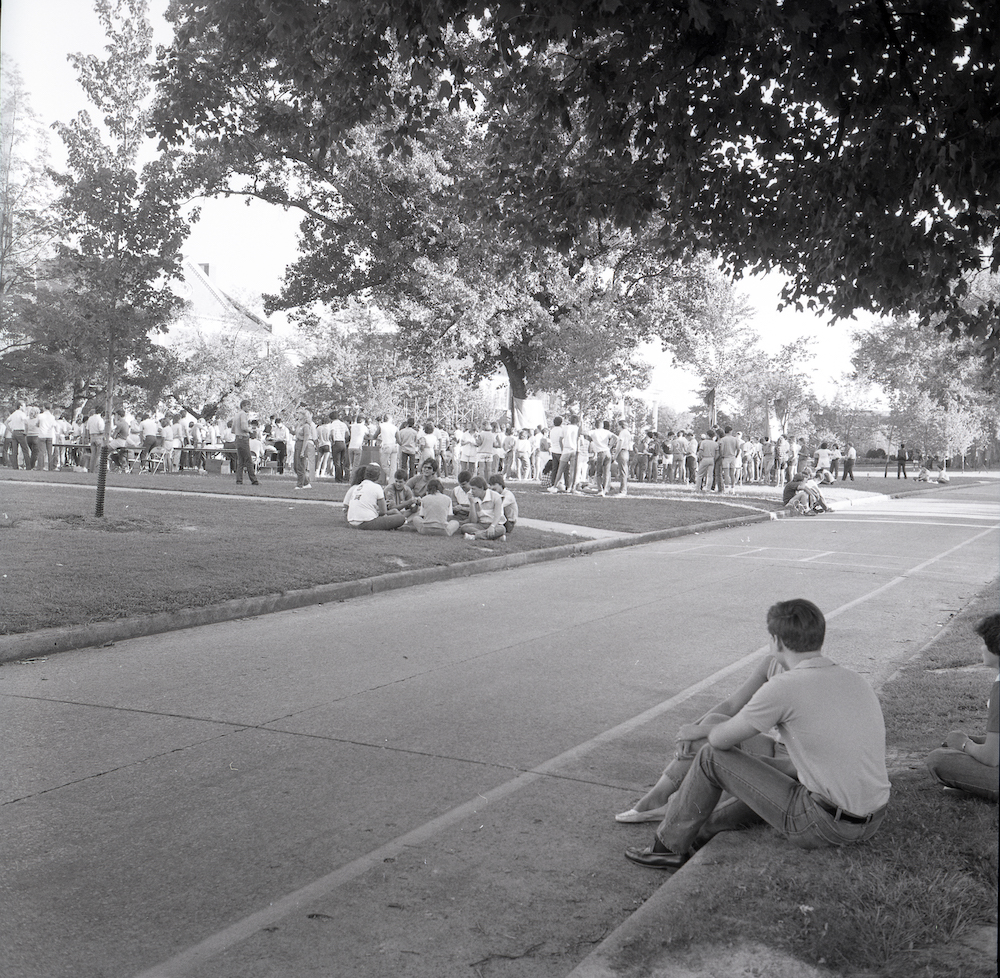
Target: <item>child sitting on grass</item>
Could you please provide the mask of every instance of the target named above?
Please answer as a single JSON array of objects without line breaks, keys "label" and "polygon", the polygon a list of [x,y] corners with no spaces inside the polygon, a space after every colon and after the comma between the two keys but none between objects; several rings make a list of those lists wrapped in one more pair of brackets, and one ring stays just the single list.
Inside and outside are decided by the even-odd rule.
[{"label": "child sitting on grass", "polygon": [[993,614],[983,619],[976,627],[976,631],[984,641],[983,662],[995,674],[988,703],[985,735],[973,737],[961,730],[950,731],[941,747],[935,750],[924,760],[930,772],[946,788],[979,796],[996,803],[1000,794],[1000,694],[1000,625],[1000,614]]},{"label": "child sitting on grass", "polygon": [[470,480],[470,490],[472,501],[469,521],[461,526],[462,532],[469,538],[495,540],[504,540],[506,532],[503,501],[499,492],[488,487],[486,479],[477,475]]},{"label": "child sitting on grass", "polygon": [[410,524],[420,535],[453,535],[460,527],[459,521],[453,519],[451,497],[445,493],[443,485],[439,479],[434,478],[429,480],[426,493],[420,501],[420,512],[411,519]]}]

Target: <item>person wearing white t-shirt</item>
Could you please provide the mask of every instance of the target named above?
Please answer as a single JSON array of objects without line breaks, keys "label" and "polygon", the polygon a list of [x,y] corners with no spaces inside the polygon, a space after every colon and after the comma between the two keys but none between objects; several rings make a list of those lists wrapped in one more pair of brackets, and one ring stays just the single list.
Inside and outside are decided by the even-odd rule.
[{"label": "person wearing white t-shirt", "polygon": [[15,469],[19,468],[18,457],[19,449],[23,457],[25,468],[29,466],[30,456],[30,450],[26,437],[27,415],[25,403],[19,402],[14,410],[6,419],[7,432],[11,442],[11,447],[9,455],[11,467]]},{"label": "person wearing white t-shirt", "polygon": [[378,464],[372,463],[363,468],[359,468],[356,473],[357,483],[350,487],[345,497],[343,505],[349,525],[357,529],[370,530],[391,530],[399,528],[406,522],[406,516],[399,511],[388,513],[383,489],[380,484],[381,468]]},{"label": "person wearing white t-shirt", "polygon": [[379,427],[378,443],[380,463],[384,472],[396,472],[399,447],[396,437],[399,429],[390,415],[386,414],[382,418]]},{"label": "person wearing white t-shirt", "polygon": [[[567,423],[563,425],[561,433],[560,456],[559,465],[555,472],[549,492],[558,492],[561,488],[568,492],[574,488],[576,477],[576,463],[578,451],[579,419],[577,415],[571,415]],[[562,480],[564,487],[558,485]]]},{"label": "person wearing white t-shirt", "polygon": [[368,428],[360,414],[350,425],[350,438],[348,446],[349,465],[352,473],[356,471],[361,462],[365,438],[368,434]]},{"label": "person wearing white t-shirt", "polygon": [[100,462],[101,450],[103,445],[105,425],[104,420],[100,413],[95,411],[91,414],[86,423],[86,429],[90,446],[90,456],[89,469],[91,473],[97,472]]},{"label": "person wearing white t-shirt", "polygon": [[600,495],[606,495],[610,481],[611,457],[611,433],[608,421],[599,422],[588,433],[590,440],[595,452],[595,483]]},{"label": "person wearing white t-shirt", "polygon": [[634,437],[625,420],[621,419],[618,423],[618,431],[615,435],[612,447],[612,455],[619,469],[620,486],[618,495],[627,496],[628,477],[630,456],[634,446]]},{"label": "person wearing white t-shirt", "polygon": [[461,526],[463,534],[480,539],[505,539],[505,523],[503,499],[500,493],[488,487],[486,479],[478,475],[472,478],[469,484],[470,500],[472,506],[469,521]]}]

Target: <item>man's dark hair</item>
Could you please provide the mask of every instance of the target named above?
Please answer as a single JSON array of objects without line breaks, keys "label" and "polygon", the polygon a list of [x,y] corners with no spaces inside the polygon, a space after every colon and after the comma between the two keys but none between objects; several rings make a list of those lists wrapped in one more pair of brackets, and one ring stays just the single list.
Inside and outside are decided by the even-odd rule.
[{"label": "man's dark hair", "polygon": [[772,605],[767,612],[767,627],[770,634],[778,638],[787,649],[798,653],[821,650],[825,637],[825,619],[820,609],[813,603],[805,599],[793,599]]},{"label": "man's dark hair", "polygon": [[993,614],[982,619],[977,625],[975,629],[977,633],[983,640],[987,648],[992,655],[1000,657],[1000,614]]}]

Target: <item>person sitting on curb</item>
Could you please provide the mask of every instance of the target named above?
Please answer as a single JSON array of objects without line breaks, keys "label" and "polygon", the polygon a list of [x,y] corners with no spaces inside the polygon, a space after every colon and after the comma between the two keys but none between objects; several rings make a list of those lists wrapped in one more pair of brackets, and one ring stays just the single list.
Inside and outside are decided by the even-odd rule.
[{"label": "person sitting on curb", "polygon": [[[946,788],[961,793],[974,794],[997,804],[1000,790],[1000,694],[1000,672],[994,678],[987,706],[986,735],[973,737],[961,730],[950,731],[941,747],[935,750],[924,760],[930,772]],[[983,619],[976,627],[976,631],[984,641],[983,663],[995,672],[1000,668],[1000,614],[993,614]]]},{"label": "person sitting on curb", "polygon": [[[800,849],[848,845],[871,838],[882,821],[890,793],[885,758],[885,726],[878,699],[866,679],[824,657],[825,619],[817,605],[805,599],[794,599],[773,604],[766,613],[771,653],[788,670],[767,681],[735,716],[714,726],[677,791],[672,795],[652,843],[644,848],[629,847],[624,854],[631,861],[650,868],[675,869],[683,865],[698,846],[719,832],[765,821]],[[754,756],[739,748],[739,744],[776,726],[797,774],[793,777],[781,770],[773,758]],[[731,804],[718,806],[724,790],[734,798]]]},{"label": "person sitting on curb", "polygon": [[393,530],[403,525],[407,520],[401,512],[388,513],[383,489],[379,482],[381,475],[381,468],[376,462],[364,466],[359,466],[355,474],[355,478],[344,499],[344,507],[348,523],[354,528],[366,530]]},{"label": "person sitting on curb", "polygon": [[[709,733],[713,727],[735,716],[767,681],[785,670],[785,665],[770,653],[762,658],[751,674],[735,693],[712,708],[698,720],[680,727],[675,738],[675,752],[656,784],[628,810],[615,815],[615,820],[620,823],[662,822],[668,800],[680,786],[700,748],[705,745]],[[769,734],[761,733],[740,744],[740,749],[749,754],[773,758],[776,766],[794,778],[795,772],[784,744]]]},{"label": "person sitting on curb", "polygon": [[474,476],[470,482],[470,490],[472,506],[469,521],[461,526],[462,533],[468,538],[495,540],[505,540],[506,531],[504,517],[503,499],[499,493],[489,488],[485,479],[481,476]]}]

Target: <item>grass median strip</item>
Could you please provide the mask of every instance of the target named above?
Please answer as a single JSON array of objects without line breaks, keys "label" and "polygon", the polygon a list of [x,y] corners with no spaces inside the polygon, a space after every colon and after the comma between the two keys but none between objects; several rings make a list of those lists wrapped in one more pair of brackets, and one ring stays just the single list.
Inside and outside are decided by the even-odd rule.
[{"label": "grass median strip", "polygon": [[[19,473],[0,482],[0,634],[22,633],[44,628],[115,620],[136,615],[201,607],[236,598],[255,597],[398,572],[578,543],[578,537],[519,526],[503,543],[423,536],[404,532],[360,533],[345,525],[338,504],[347,487],[321,482],[308,494],[296,491],[288,480],[263,481],[259,490],[215,477],[178,476],[152,477],[110,476],[103,519],[92,517],[96,489],[92,477],[79,473],[44,473],[45,486],[35,473]],[[629,532],[665,529],[748,515],[748,509],[722,503],[648,498],[614,500],[580,497],[553,497],[533,487],[518,492],[522,516]],[[115,492],[123,486],[173,489],[177,492]]]}]

